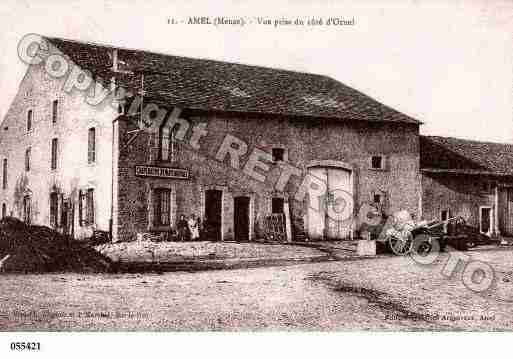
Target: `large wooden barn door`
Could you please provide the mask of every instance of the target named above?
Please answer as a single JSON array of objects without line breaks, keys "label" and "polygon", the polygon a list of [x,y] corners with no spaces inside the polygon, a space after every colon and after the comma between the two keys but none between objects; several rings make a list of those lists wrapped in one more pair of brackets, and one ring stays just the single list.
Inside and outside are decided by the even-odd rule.
[{"label": "large wooden barn door", "polygon": [[315,201],[319,205],[312,206],[308,206],[307,216],[308,224],[308,235],[310,239],[318,240],[321,239],[342,239],[347,238],[350,234],[350,222],[352,211],[352,201],[347,201],[348,195],[352,193],[350,177],[351,173],[350,171],[334,167],[313,167],[309,169],[309,174],[326,184],[326,190],[324,194],[320,194],[316,191],[310,188],[310,201]]}]

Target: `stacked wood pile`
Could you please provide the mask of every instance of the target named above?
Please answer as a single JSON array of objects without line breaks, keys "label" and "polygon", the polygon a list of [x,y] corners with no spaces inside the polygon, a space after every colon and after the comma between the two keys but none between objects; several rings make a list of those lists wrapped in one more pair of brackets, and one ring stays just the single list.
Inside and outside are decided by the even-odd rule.
[{"label": "stacked wood pile", "polygon": [[271,242],[283,242],[287,241],[286,229],[285,218],[285,214],[271,214],[266,216],[264,220],[264,236],[266,241]]}]

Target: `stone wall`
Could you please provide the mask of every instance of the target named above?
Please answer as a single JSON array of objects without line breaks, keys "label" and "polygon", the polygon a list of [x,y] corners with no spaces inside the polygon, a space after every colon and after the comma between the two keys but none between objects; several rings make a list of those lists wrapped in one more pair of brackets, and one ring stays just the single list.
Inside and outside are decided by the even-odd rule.
[{"label": "stone wall", "polygon": [[[442,210],[449,210],[451,217],[462,216],[471,227],[479,228],[479,210],[480,206],[490,206],[495,214],[496,209],[495,194],[494,184],[497,182],[492,178],[484,176],[474,176],[450,174],[422,174],[422,212],[423,218],[428,220],[435,219],[440,220],[440,214]],[[493,184],[486,187],[485,184]]]},{"label": "stone wall", "polygon": [[[233,238],[233,196],[244,195],[251,197],[251,230],[253,239],[261,235],[261,220],[271,209],[271,198],[276,195],[289,201],[294,220],[304,217],[306,208],[304,202],[296,202],[293,198],[300,185],[309,163],[316,160],[336,160],[350,164],[353,168],[355,190],[354,197],[356,210],[363,203],[372,199],[372,193],[378,191],[386,194],[385,211],[389,213],[405,208],[418,216],[419,196],[420,192],[418,126],[396,123],[372,123],[361,121],[332,121],[275,117],[191,112],[187,119],[190,125],[183,142],[178,143],[177,159],[174,163],[157,161],[157,137],[143,131],[132,144],[120,150],[118,183],[119,187],[118,203],[119,213],[118,240],[132,239],[136,233],[150,230],[148,219],[151,187],[170,187],[176,195],[173,223],[181,213],[187,215],[194,213],[202,217],[204,213],[204,194],[207,189],[223,189],[223,236],[225,240]],[[289,163],[300,169],[301,175],[293,177],[283,191],[276,191],[275,184],[281,172],[279,165],[269,163],[269,171],[255,170],[266,176],[263,183],[246,173],[243,169],[252,151],[256,149],[271,153],[272,146],[286,148]],[[142,164],[187,168],[191,174],[190,180],[175,180],[135,177],[134,166]],[[247,144],[247,153],[241,157],[237,168],[233,168],[228,155],[221,162],[215,158],[227,134],[233,136]],[[201,123],[206,123],[206,134],[199,140],[199,149],[192,148],[190,141],[195,127]],[[370,168],[370,157],[377,154],[383,155],[386,163],[384,170],[374,170]],[[127,125],[120,122],[119,129],[120,144],[128,140]]]}]

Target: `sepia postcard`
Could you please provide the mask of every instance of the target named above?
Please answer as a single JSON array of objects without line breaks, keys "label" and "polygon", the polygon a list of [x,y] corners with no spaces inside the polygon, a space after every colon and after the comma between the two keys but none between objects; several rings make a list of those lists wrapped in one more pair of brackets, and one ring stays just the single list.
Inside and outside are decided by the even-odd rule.
[{"label": "sepia postcard", "polygon": [[46,340],[21,333],[127,333],[123,340],[132,343],[141,333],[198,335],[205,332],[287,334],[304,343],[314,332],[323,337],[334,333],[475,332],[512,332],[513,320],[513,2],[416,0],[225,2],[186,1],[10,1],[0,3],[0,91],[0,331],[10,335],[1,349],[14,358],[20,352],[44,352]]}]

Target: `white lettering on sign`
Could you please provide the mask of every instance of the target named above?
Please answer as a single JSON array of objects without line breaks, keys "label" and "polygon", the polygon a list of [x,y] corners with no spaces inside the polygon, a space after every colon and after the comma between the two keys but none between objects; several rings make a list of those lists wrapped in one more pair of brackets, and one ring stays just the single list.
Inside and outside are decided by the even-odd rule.
[{"label": "white lettering on sign", "polygon": [[172,178],[179,179],[189,179],[189,171],[184,169],[166,167],[144,166],[135,166],[135,176],[152,177]]}]

